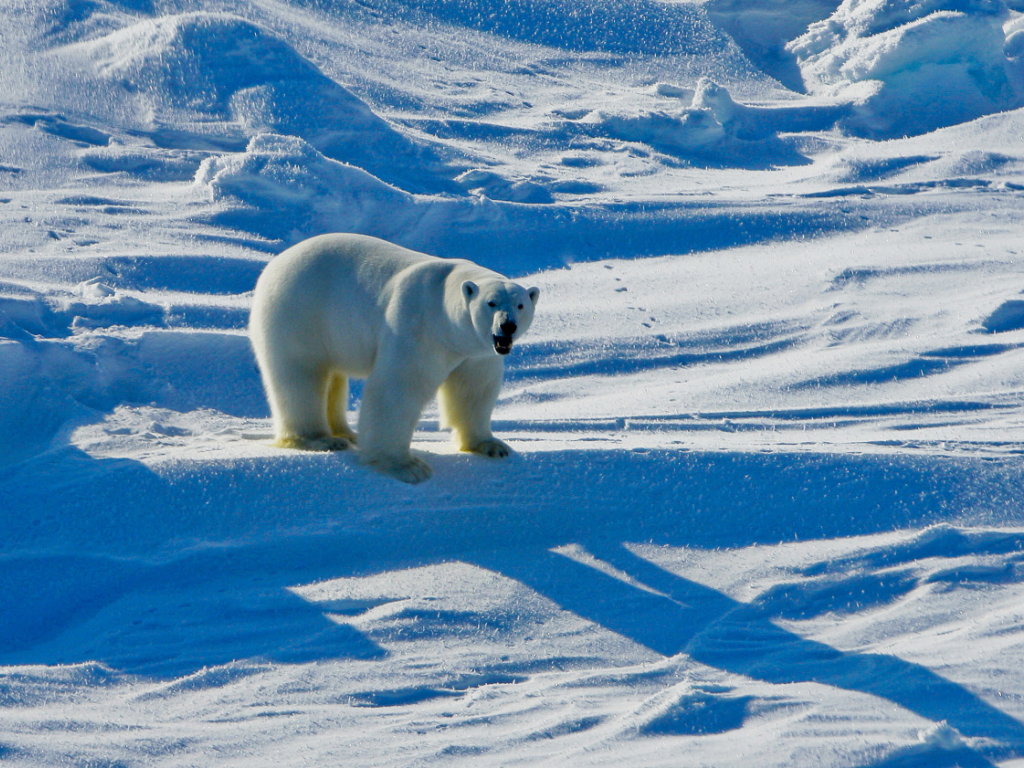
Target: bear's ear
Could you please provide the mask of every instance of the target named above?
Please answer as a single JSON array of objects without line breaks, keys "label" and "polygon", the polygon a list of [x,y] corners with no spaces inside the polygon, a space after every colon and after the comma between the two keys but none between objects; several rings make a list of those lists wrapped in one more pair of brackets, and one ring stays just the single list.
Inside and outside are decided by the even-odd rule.
[{"label": "bear's ear", "polygon": [[536,306],[540,293],[539,288],[533,287],[528,290],[528,294],[530,298],[532,303]]},{"label": "bear's ear", "polygon": [[462,285],[462,292],[464,297],[467,302],[472,299],[478,294],[479,290],[478,286],[473,281],[467,280]]}]

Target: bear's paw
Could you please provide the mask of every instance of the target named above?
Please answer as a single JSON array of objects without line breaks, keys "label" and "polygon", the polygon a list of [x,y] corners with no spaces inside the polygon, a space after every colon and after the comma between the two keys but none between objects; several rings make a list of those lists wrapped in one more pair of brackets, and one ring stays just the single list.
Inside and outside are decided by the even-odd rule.
[{"label": "bear's paw", "polygon": [[301,450],[325,452],[346,450],[352,447],[352,442],[343,437],[331,435],[313,438],[293,437],[281,438],[274,443],[275,447]]},{"label": "bear's paw", "polygon": [[470,448],[469,451],[473,453],[491,458],[507,458],[513,451],[509,445],[503,441],[493,437],[488,439],[481,441]]},{"label": "bear's paw", "polygon": [[433,475],[432,470],[426,462],[414,456],[410,456],[406,459],[385,458],[381,457],[371,459],[366,462],[371,467],[400,481],[410,484],[415,484],[428,479]]},{"label": "bear's paw", "polygon": [[350,430],[342,431],[332,427],[332,434],[333,438],[345,441],[349,443],[350,447],[357,444],[357,435]]}]

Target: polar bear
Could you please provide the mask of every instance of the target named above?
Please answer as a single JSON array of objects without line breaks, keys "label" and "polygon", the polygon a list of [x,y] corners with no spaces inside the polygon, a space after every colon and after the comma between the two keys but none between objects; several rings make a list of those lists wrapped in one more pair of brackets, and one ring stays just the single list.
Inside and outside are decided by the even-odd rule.
[{"label": "polar bear", "polygon": [[376,238],[351,234],[328,234],[302,241],[271,260],[257,282],[248,328],[273,417],[277,446],[312,450],[340,450],[357,441],[346,419],[349,377],[366,378],[357,426],[360,460],[400,480],[414,484],[431,476],[430,466],[409,452],[413,432],[426,405],[437,393],[443,426],[452,428],[459,449],[491,457],[506,457],[510,446],[492,435],[490,420],[503,378],[505,356],[531,324],[540,290],[522,286],[470,261],[440,258],[412,251]]}]

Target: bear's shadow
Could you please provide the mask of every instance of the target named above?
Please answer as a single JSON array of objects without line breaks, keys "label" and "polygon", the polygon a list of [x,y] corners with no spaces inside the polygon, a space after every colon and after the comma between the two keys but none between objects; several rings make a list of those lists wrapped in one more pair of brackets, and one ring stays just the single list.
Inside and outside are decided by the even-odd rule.
[{"label": "bear's shadow", "polygon": [[[796,454],[703,454],[663,451],[570,450],[533,453],[510,463],[428,451],[437,474],[432,482],[408,488],[356,466],[351,455],[242,461],[219,472],[156,473],[137,461],[96,459],[74,449],[57,451],[0,473],[0,490],[11,503],[3,517],[9,534],[0,568],[0,659],[6,665],[102,662],[117,670],[172,680],[236,660],[300,663],[335,658],[382,658],[387,651],[352,626],[329,621],[322,606],[302,600],[290,590],[295,585],[451,561],[467,562],[514,579],[569,610],[664,656],[683,654],[710,666],[777,684],[810,681],[881,697],[933,721],[945,721],[965,736],[995,739],[1004,756],[1022,754],[1024,727],[952,680],[894,656],[840,651],[776,627],[769,615],[706,586],[663,570],[623,546],[624,541],[708,548],[845,537],[933,524],[966,507],[981,483],[994,501],[1011,497],[1021,478],[990,464],[928,461],[904,456],[831,456]],[[552,551],[573,542],[632,578],[630,583]],[[33,540],[47,530],[65,545],[65,554],[33,554]],[[24,481],[41,475],[65,479],[53,487]]]}]

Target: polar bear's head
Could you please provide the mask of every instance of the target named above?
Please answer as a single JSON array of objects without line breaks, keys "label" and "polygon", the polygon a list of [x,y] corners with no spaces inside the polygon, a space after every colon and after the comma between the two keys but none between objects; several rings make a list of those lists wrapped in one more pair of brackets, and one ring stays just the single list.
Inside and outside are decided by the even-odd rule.
[{"label": "polar bear's head", "polygon": [[467,280],[462,285],[462,293],[475,331],[480,339],[500,355],[506,355],[511,351],[514,340],[520,337],[530,327],[539,295],[539,288],[525,288],[515,283],[496,279],[488,279],[478,282]]}]

